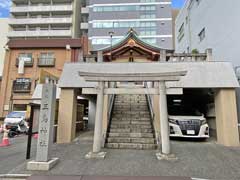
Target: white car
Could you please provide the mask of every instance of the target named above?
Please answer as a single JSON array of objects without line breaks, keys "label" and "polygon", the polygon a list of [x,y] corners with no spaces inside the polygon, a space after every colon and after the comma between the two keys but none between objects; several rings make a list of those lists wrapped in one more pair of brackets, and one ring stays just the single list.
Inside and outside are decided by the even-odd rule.
[{"label": "white car", "polygon": [[198,111],[199,110],[194,110],[190,108],[182,107],[175,107],[177,106],[173,107],[172,108],[169,115],[170,137],[177,137],[196,138],[209,138],[209,127],[207,123],[206,119],[203,114]]}]

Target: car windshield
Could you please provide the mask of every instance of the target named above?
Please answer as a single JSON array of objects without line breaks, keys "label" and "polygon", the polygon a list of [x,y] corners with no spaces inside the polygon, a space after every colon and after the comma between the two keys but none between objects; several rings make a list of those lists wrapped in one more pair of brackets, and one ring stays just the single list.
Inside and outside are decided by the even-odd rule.
[{"label": "car windshield", "polygon": [[177,116],[175,115],[182,116],[200,116],[203,114],[200,111],[191,107],[184,106],[178,105],[180,106],[172,106],[168,107],[168,111],[169,115],[173,115]]},{"label": "car windshield", "polygon": [[5,117],[9,118],[18,118],[25,117],[25,112],[12,112]]}]

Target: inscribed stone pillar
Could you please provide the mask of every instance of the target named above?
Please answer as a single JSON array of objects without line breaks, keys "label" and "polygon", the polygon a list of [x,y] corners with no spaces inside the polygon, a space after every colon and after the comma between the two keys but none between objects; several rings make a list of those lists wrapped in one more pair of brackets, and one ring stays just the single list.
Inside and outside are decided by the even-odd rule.
[{"label": "inscribed stone pillar", "polygon": [[53,142],[53,128],[55,116],[56,100],[56,86],[52,84],[45,84],[44,86],[43,84],[41,105],[39,123],[39,130],[38,128],[39,136],[37,145],[37,149],[36,160],[38,162],[46,162],[50,160],[51,146]]}]

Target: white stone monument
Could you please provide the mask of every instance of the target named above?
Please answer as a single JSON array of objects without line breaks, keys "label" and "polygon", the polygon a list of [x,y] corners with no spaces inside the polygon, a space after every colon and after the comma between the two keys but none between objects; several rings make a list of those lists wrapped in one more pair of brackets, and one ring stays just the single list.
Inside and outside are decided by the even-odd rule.
[{"label": "white stone monument", "polygon": [[37,146],[37,148],[36,161],[31,161],[27,163],[27,169],[30,170],[36,170],[45,171],[49,170],[58,162],[58,158],[52,158],[50,157],[51,153],[51,146],[53,142],[53,128],[55,116],[56,96],[56,86],[53,84],[44,84],[42,90],[42,96],[40,113],[39,122],[39,127],[38,131],[39,135]]}]

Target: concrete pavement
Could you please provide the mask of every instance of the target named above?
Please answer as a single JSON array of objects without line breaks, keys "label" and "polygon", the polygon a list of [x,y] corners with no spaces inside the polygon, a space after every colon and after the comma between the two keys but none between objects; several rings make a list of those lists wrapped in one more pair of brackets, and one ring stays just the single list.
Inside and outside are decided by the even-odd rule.
[{"label": "concrete pavement", "polygon": [[[0,147],[0,174],[5,174],[9,172],[12,169],[22,164],[25,160],[26,156],[27,140],[27,136],[25,135],[21,135],[21,136],[9,139],[11,145],[7,147]],[[33,155],[36,149],[36,140],[32,139],[33,145]],[[2,134],[0,134],[0,142],[2,139]]]},{"label": "concrete pavement", "polygon": [[[92,149],[92,132],[82,134],[72,144],[66,144],[54,145],[52,157],[59,157],[61,162],[49,172],[36,172],[26,171],[26,162],[25,162],[13,169],[8,171],[8,173],[17,174],[55,175],[101,175],[124,176],[181,176],[208,179],[213,179],[240,180],[240,148],[228,148],[218,145],[214,141],[208,142],[196,142],[176,141],[172,141],[173,150],[179,159],[180,160],[174,162],[162,161],[158,161],[155,156],[156,151],[152,150],[148,151],[136,150],[120,150],[106,149],[107,155],[105,160],[87,160],[83,157]],[[24,155],[23,160],[25,157],[25,152]]]}]

